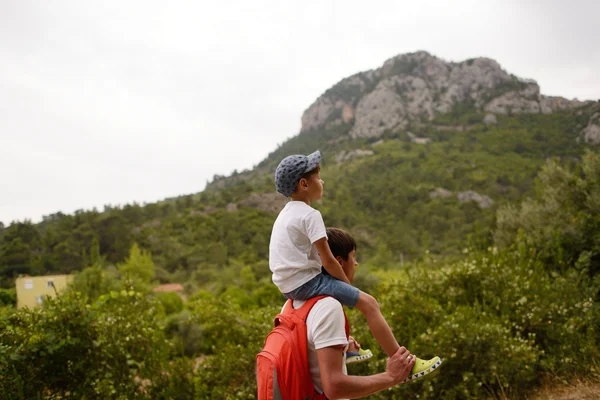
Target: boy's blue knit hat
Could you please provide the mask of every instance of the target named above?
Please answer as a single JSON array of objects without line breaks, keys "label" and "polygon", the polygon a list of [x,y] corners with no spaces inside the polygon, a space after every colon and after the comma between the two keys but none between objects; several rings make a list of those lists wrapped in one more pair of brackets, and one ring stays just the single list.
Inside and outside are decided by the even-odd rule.
[{"label": "boy's blue knit hat", "polygon": [[287,197],[290,197],[295,191],[298,183],[304,174],[316,168],[320,162],[321,158],[320,151],[316,151],[307,156],[303,155],[292,155],[285,158],[279,163],[275,173],[275,183],[277,191]]}]

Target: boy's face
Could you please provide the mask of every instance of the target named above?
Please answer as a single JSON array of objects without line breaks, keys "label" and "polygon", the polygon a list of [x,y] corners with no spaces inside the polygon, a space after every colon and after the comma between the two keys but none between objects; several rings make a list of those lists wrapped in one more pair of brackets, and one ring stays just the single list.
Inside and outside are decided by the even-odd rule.
[{"label": "boy's face", "polygon": [[349,253],[347,260],[345,260],[341,257],[337,257],[338,261],[341,265],[343,270],[347,277],[350,282],[353,282],[354,278],[355,271],[358,266],[358,262],[356,260],[356,248]]},{"label": "boy's face", "polygon": [[320,171],[315,174],[311,175],[307,180],[303,179],[306,183],[305,189],[311,201],[314,200],[319,200],[322,198],[324,181],[321,180],[320,175]]}]

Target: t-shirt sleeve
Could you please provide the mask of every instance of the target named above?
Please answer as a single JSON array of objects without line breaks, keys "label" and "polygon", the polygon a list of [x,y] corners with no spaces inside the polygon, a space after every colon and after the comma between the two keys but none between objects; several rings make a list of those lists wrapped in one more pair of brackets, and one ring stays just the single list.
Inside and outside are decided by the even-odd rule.
[{"label": "t-shirt sleeve", "polygon": [[314,210],[306,216],[304,221],[307,234],[311,244],[324,237],[327,237],[325,225],[321,214],[318,210]]},{"label": "t-shirt sleeve", "polygon": [[327,347],[341,345],[346,346],[348,343],[345,330],[345,324],[344,313],[341,304],[336,300],[332,298],[327,298],[317,302],[311,311],[309,318],[311,319],[310,324],[307,319],[307,326],[309,330],[309,334],[312,338],[316,350]]}]

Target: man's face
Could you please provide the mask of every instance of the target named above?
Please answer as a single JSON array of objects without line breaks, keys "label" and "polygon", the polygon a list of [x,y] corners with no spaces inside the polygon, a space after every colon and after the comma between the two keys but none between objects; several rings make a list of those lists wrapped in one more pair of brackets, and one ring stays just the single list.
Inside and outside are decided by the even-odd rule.
[{"label": "man's face", "polygon": [[340,256],[338,260],[349,281],[352,282],[354,278],[355,271],[358,266],[358,262],[356,260],[356,248],[349,253],[348,258],[344,261]]}]

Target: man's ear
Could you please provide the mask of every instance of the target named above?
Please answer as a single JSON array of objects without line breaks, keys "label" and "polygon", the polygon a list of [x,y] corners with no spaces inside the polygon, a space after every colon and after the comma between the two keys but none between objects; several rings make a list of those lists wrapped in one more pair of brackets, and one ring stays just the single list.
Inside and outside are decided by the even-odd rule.
[{"label": "man's ear", "polygon": [[340,256],[336,256],[335,258],[341,266],[343,259],[341,256]]}]

